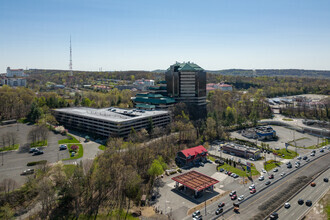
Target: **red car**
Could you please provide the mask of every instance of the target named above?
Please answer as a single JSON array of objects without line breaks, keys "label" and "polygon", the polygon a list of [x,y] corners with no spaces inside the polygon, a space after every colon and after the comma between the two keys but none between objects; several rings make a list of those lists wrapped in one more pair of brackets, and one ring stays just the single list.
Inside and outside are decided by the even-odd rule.
[{"label": "red car", "polygon": [[219,203],[218,206],[220,208],[225,206],[225,203],[223,202],[221,203]]},{"label": "red car", "polygon": [[228,172],[227,174],[229,177],[232,173],[233,172]]},{"label": "red car", "polygon": [[274,177],[274,175],[272,173],[269,177],[269,179],[273,179]]},{"label": "red car", "polygon": [[233,200],[237,199],[237,195],[235,193],[231,198],[231,200]]},{"label": "red car", "polygon": [[253,189],[249,192],[252,194],[254,194],[256,191],[256,189]]}]

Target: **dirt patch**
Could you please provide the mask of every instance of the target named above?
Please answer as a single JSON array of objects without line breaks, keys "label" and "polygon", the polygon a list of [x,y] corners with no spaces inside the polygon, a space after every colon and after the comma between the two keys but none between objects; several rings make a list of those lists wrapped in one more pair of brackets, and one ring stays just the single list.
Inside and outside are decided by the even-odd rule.
[{"label": "dirt patch", "polygon": [[139,218],[144,219],[150,219],[148,220],[154,219],[167,220],[168,218],[168,217],[159,213],[156,213],[154,207],[151,206],[147,207],[142,207],[138,209],[141,211],[141,217]]},{"label": "dirt patch", "polygon": [[[225,191],[227,192],[223,192],[223,193],[216,196],[206,201],[206,206],[207,205],[208,205],[218,200],[222,197],[230,193],[228,192],[230,191]],[[187,213],[188,216],[192,214],[192,213],[205,207],[205,205],[204,207],[205,203],[204,202],[188,210]]]},{"label": "dirt patch", "polygon": [[323,197],[307,214],[303,219],[306,220],[323,219],[330,219],[330,217],[327,212],[327,208],[328,210],[330,206],[330,190],[328,190],[328,191]]}]

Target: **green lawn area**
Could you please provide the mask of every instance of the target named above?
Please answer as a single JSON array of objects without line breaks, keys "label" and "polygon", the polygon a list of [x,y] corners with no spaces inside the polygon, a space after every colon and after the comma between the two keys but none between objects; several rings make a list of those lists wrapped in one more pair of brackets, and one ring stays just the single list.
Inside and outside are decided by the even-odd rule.
[{"label": "green lawn area", "polygon": [[[288,159],[292,159],[298,156],[299,154],[294,151],[288,149],[287,151],[285,148],[281,148],[283,149],[273,151],[275,152],[280,156],[282,157],[280,158]],[[281,156],[284,155],[284,157]]]},{"label": "green lawn area", "polygon": [[[68,144],[68,148],[70,153],[70,158],[63,159],[64,161],[67,160],[77,159],[82,157],[83,155],[83,148],[82,144]],[[71,157],[71,153],[72,151],[71,146],[73,145],[77,145],[79,147],[77,151],[77,152],[74,157]]]},{"label": "green lawn area", "polygon": [[267,171],[271,170],[281,165],[283,163],[279,162],[276,162],[276,164],[274,160],[270,160],[265,163],[267,164],[264,164],[264,169]]},{"label": "green lawn area", "polygon": [[98,147],[99,149],[104,151],[105,150],[105,146],[103,145],[101,145]]},{"label": "green lawn area", "polygon": [[[240,169],[236,168],[235,169],[232,165],[231,167],[230,165],[225,163],[225,164],[221,166],[220,165],[218,169],[222,168],[229,171],[233,173],[235,173],[240,176],[248,176],[246,172]],[[257,168],[253,167],[251,168],[252,174],[253,176],[261,174],[255,169]],[[239,166],[238,164],[237,166]]]},{"label": "green lawn area", "polygon": [[281,120],[288,121],[293,121],[293,119],[288,118],[284,118]]},{"label": "green lawn area", "polygon": [[72,176],[74,171],[76,167],[76,165],[70,164],[68,165],[64,165],[64,172],[65,172],[67,177],[71,177]]},{"label": "green lawn area", "polygon": [[215,162],[215,158],[211,156],[207,156],[208,159],[214,162]]},{"label": "green lawn area", "polygon": [[44,146],[48,146],[48,141],[46,140],[42,141],[40,141],[32,143],[30,145],[31,148],[40,147]]},{"label": "green lawn area", "polygon": [[0,148],[0,152],[8,151],[15,150],[19,149],[19,144],[15,144],[15,145],[4,147]]},{"label": "green lawn area", "polygon": [[68,136],[67,134],[68,138],[64,139],[58,141],[58,144],[74,143],[80,143],[76,138],[71,135],[68,134]]}]

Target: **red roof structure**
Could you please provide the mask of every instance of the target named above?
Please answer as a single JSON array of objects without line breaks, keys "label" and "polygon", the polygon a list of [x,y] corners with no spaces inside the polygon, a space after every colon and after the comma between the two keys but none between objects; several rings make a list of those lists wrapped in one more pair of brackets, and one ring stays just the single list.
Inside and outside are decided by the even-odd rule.
[{"label": "red roof structure", "polygon": [[207,150],[201,145],[191,148],[180,151],[188,158],[190,156],[196,156],[194,155],[205,153],[203,152],[207,153]]},{"label": "red roof structure", "polygon": [[213,185],[219,182],[219,181],[215,179],[205,175],[196,171],[191,171],[175,177],[174,177],[171,179],[191,189],[196,191],[200,191]]}]

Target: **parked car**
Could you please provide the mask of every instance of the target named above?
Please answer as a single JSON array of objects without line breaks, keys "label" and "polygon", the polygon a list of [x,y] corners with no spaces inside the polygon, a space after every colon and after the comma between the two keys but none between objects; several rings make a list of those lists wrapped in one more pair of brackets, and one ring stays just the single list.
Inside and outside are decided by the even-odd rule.
[{"label": "parked car", "polygon": [[232,191],[229,195],[230,196],[236,195],[236,191]]},{"label": "parked car", "polygon": [[307,200],[305,204],[308,206],[311,206],[312,205],[312,201],[311,200]]},{"label": "parked car", "polygon": [[272,173],[269,177],[269,179],[273,179],[274,177],[274,175]]},{"label": "parked car", "polygon": [[62,145],[59,146],[59,150],[66,150],[67,149],[67,145],[62,144]]},{"label": "parked car", "polygon": [[268,185],[272,182],[270,181],[268,181],[264,184],[267,185]]},{"label": "parked car", "polygon": [[301,156],[298,156],[297,159],[300,160],[302,159]]},{"label": "parked car", "polygon": [[228,171],[227,175],[230,176],[232,173],[233,172]]},{"label": "parked car", "polygon": [[34,173],[34,169],[26,169],[28,170],[24,170],[21,174],[22,175],[26,175],[33,174]]},{"label": "parked car", "polygon": [[310,156],[315,156],[315,153],[311,153]]},{"label": "parked car", "polygon": [[234,208],[235,207],[239,207],[239,203],[235,202],[237,203],[233,203]]},{"label": "parked car", "polygon": [[218,215],[223,212],[223,208],[218,208],[215,213],[217,215]]},{"label": "parked car", "polygon": [[233,200],[237,199],[237,195],[235,194],[231,196],[231,200]]},{"label": "parked car", "polygon": [[225,206],[225,204],[226,203],[222,202],[218,204],[219,209],[220,208]]},{"label": "parked car", "polygon": [[307,160],[307,158],[309,157],[305,156],[304,155],[303,160]]},{"label": "parked car", "polygon": [[289,206],[291,206],[289,202],[286,202],[284,205],[284,207],[287,209],[291,207]]},{"label": "parked car", "polygon": [[308,158],[307,157],[306,162],[309,162],[311,160]]},{"label": "parked car", "polygon": [[278,168],[276,168],[272,171],[274,172],[278,172]]},{"label": "parked car", "polygon": [[268,172],[264,169],[262,169],[262,172],[264,173]]},{"label": "parked car", "polygon": [[324,149],[321,149],[320,152],[323,153],[324,151]]},{"label": "parked car", "polygon": [[44,154],[44,152],[40,150],[36,151],[33,153],[33,156]]},{"label": "parked car", "polygon": [[219,171],[222,172],[225,170],[222,168],[221,167]]},{"label": "parked car", "polygon": [[29,153],[33,153],[39,150],[38,148],[30,148]]},{"label": "parked car", "polygon": [[253,184],[250,186],[249,187],[250,190],[255,189],[255,184]]},{"label": "parked car", "polygon": [[259,178],[259,182],[260,181],[264,180],[264,176],[260,176]]},{"label": "parked car", "polygon": [[285,174],[285,172],[283,172],[282,171],[281,176],[284,176]]},{"label": "parked car", "polygon": [[242,196],[238,197],[238,201],[240,201],[244,200],[244,195],[240,195]]},{"label": "parked car", "polygon": [[299,199],[298,202],[299,205],[303,205],[304,204],[304,200],[303,199]]},{"label": "parked car", "polygon": [[71,153],[71,157],[74,157],[75,156],[75,152],[73,150]]},{"label": "parked car", "polygon": [[192,215],[193,219],[194,218],[201,215],[200,211],[198,210],[199,211],[195,211]]},{"label": "parked car", "polygon": [[287,166],[288,169],[292,168],[292,164],[291,163],[288,165]]}]

